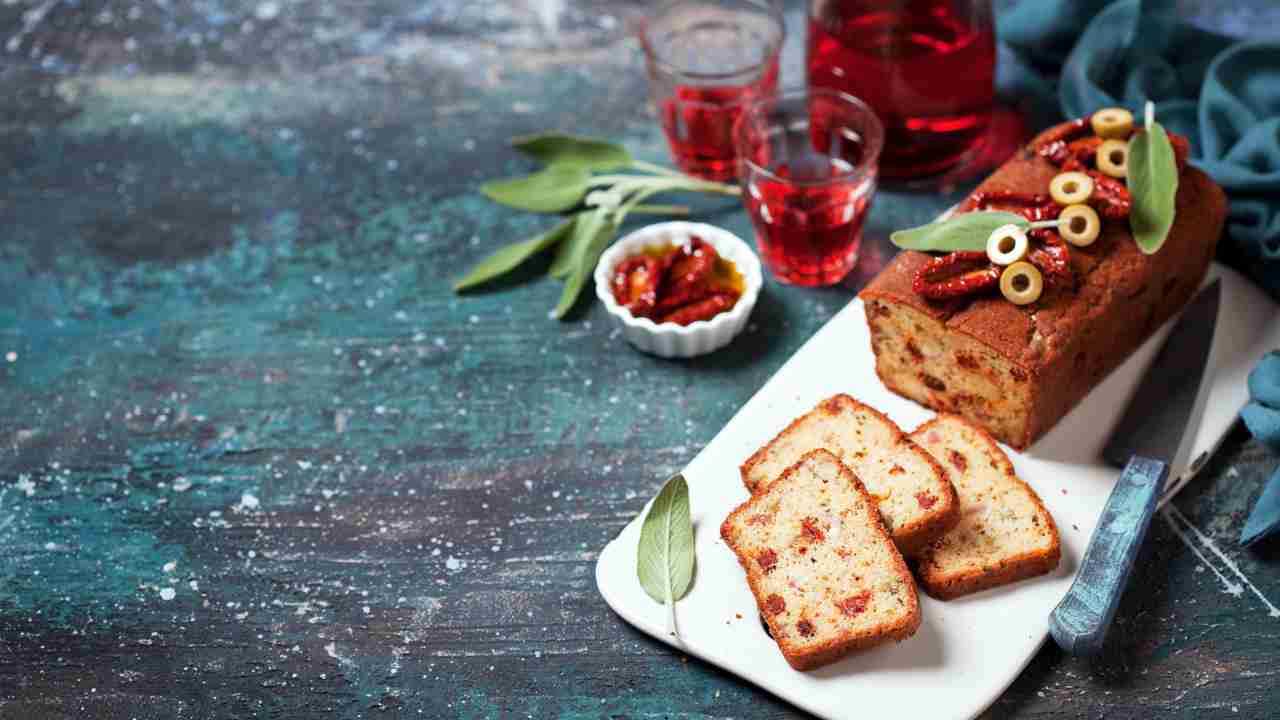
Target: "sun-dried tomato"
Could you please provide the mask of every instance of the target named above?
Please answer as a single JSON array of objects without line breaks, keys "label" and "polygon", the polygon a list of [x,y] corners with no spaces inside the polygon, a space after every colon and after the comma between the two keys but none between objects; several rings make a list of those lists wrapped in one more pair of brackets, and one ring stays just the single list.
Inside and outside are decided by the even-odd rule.
[{"label": "sun-dried tomato", "polygon": [[1096,166],[1096,155],[1098,147],[1102,144],[1103,138],[1094,136],[1077,139],[1068,143],[1065,149],[1066,156],[1062,162],[1058,163],[1064,171],[1082,171]]},{"label": "sun-dried tomato", "polygon": [[736,295],[725,293],[720,293],[676,309],[662,318],[662,322],[670,322],[682,325],[687,325],[700,320],[707,320],[732,307],[737,299]]},{"label": "sun-dried tomato", "polygon": [[865,611],[872,597],[872,593],[868,589],[861,592],[843,599],[835,601],[835,604],[844,615],[852,617],[857,615]]},{"label": "sun-dried tomato", "polygon": [[918,270],[913,278],[913,291],[925,297],[937,300],[952,299],[982,292],[998,285],[1000,273],[990,262],[985,252],[974,251],[958,251],[933,258]]},{"label": "sun-dried tomato", "polygon": [[1070,264],[1070,259],[1068,246],[1056,230],[1049,228],[1041,228],[1030,232],[1039,242],[1033,244],[1026,258],[1041,271],[1045,284],[1050,287],[1062,287],[1070,285],[1074,279]]},{"label": "sun-dried tomato", "polygon": [[802,534],[809,539],[820,542],[824,540],[825,534],[821,527],[817,518],[813,517],[805,517],[802,521]]},{"label": "sun-dried tomato", "polygon": [[1094,190],[1088,201],[1104,218],[1115,220],[1125,219],[1129,216],[1132,205],[1131,195],[1123,182],[1095,170],[1085,171],[1094,180]]},{"label": "sun-dried tomato", "polygon": [[657,309],[658,313],[664,313],[707,297],[715,291],[707,282],[719,257],[714,247],[694,235],[689,242],[681,246],[671,258],[670,263],[662,282]]},{"label": "sun-dried tomato", "polygon": [[615,268],[611,281],[611,290],[615,299],[637,317],[647,317],[654,313],[657,300],[658,285],[662,278],[662,264],[659,259],[644,255],[638,255],[626,259]]},{"label": "sun-dried tomato", "polygon": [[775,551],[771,549],[766,549],[757,554],[756,559],[758,564],[765,573],[770,572],[776,566],[777,560],[777,555]]},{"label": "sun-dried tomato", "polygon": [[973,192],[961,207],[961,211],[997,209],[1018,213],[1033,222],[1056,217],[1059,207],[1047,194],[1008,190],[987,190]]},{"label": "sun-dried tomato", "polygon": [[1070,155],[1068,148],[1070,141],[1084,134],[1091,128],[1089,114],[1059,126],[1047,134],[1036,149],[1037,154],[1047,159],[1056,165],[1062,165]]}]

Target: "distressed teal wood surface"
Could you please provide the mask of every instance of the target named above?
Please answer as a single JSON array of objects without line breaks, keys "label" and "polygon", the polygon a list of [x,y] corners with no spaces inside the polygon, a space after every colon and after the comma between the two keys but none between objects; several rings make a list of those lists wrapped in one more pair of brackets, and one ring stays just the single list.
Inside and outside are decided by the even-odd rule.
[{"label": "distressed teal wood surface", "polygon": [[[712,358],[670,363],[630,352],[597,306],[585,302],[567,325],[547,318],[560,289],[527,273],[491,292],[458,299],[448,283],[489,249],[546,228],[552,221],[495,207],[473,191],[480,181],[531,167],[504,146],[507,136],[549,128],[611,137],[650,161],[665,159],[635,47],[621,32],[626,3],[445,3],[327,4],[260,0],[186,4],[96,1],[0,4],[5,92],[0,99],[0,618],[0,717],[790,718],[801,714],[725,674],[646,639],[612,615],[593,588],[595,554],[804,341],[839,309],[888,257],[887,231],[927,221],[957,193],[882,192],[871,217],[862,268],[843,288],[804,291],[768,281],[748,332]],[[1275,459],[1238,429],[1169,516],[1158,519],[1117,618],[1119,643],[1091,664],[1044,649],[988,717],[1268,717],[1280,701],[1274,655],[1280,636],[1277,545],[1242,551],[1231,540]],[[700,217],[750,237],[747,219],[733,204],[699,199]],[[795,67],[801,23],[793,2],[788,57]]]}]

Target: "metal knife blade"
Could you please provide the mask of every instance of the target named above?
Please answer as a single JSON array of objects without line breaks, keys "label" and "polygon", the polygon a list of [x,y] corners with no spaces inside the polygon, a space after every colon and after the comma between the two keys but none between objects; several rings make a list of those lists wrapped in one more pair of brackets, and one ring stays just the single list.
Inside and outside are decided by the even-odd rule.
[{"label": "metal knife blade", "polygon": [[1212,344],[1220,305],[1221,283],[1216,279],[1198,294],[1184,312],[1162,345],[1103,450],[1103,457],[1110,464],[1123,468],[1135,454],[1173,464],[1192,418]]}]

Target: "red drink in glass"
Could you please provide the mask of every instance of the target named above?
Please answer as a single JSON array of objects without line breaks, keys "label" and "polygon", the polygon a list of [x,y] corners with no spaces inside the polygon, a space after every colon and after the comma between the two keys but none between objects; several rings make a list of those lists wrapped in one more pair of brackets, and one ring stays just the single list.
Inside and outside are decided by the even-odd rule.
[{"label": "red drink in glass", "polygon": [[744,202],[755,229],[758,247],[767,268],[783,282],[808,286],[829,285],[840,281],[855,267],[861,242],[861,230],[876,187],[877,161],[883,141],[883,132],[874,112],[855,98],[829,90],[790,93],[758,102],[746,111],[737,132]]},{"label": "red drink in glass", "polygon": [[690,85],[679,85],[671,98],[661,101],[661,120],[674,162],[685,172],[716,181],[729,180],[737,175],[737,167],[732,134],[734,124],[745,106],[756,99],[773,94],[776,90],[777,64],[775,59],[758,83],[742,86],[701,87]]},{"label": "red drink in glass", "polygon": [[685,172],[719,182],[735,177],[737,169],[732,130],[745,105],[776,92],[778,73],[778,57],[784,30],[779,10],[765,0],[678,0],[666,3],[641,25],[640,38],[646,55],[651,95],[676,164]]},{"label": "red drink in glass", "polygon": [[880,168],[885,177],[904,178],[935,174],[957,163],[985,135],[994,99],[995,37],[990,0],[810,0],[807,59],[809,85],[840,90],[864,99],[879,115],[885,127],[886,142]]}]

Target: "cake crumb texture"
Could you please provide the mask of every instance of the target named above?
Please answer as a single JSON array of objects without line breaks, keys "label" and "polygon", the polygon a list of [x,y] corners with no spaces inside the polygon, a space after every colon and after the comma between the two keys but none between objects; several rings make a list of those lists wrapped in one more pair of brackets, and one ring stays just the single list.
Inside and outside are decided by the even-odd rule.
[{"label": "cake crumb texture", "polygon": [[916,558],[916,575],[927,592],[934,597],[948,599],[1054,571],[1061,557],[1060,540],[1056,524],[1033,489],[1016,476],[1008,457],[985,431],[957,416],[944,415],[922,425],[910,436],[947,467],[960,499],[960,524],[924,549]]},{"label": "cake crumb texture", "polygon": [[820,449],[809,452],[762,491],[734,510],[721,525],[721,536],[738,557],[760,611],[788,664],[801,671],[832,663],[853,651],[912,636],[922,620],[915,584],[902,557],[886,531],[873,499],[859,479],[830,452]]},{"label": "cake crumb texture", "polygon": [[810,412],[798,418],[746,461],[740,469],[744,484],[753,493],[762,491],[785,470],[813,449],[825,449],[831,452],[861,480],[873,498],[892,537],[903,553],[909,556],[956,524],[959,517],[955,492],[943,468],[927,453],[910,440],[895,423],[878,411],[843,393],[823,400]]}]

